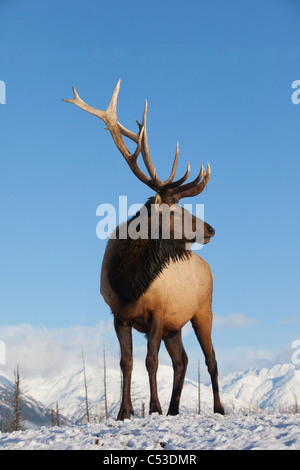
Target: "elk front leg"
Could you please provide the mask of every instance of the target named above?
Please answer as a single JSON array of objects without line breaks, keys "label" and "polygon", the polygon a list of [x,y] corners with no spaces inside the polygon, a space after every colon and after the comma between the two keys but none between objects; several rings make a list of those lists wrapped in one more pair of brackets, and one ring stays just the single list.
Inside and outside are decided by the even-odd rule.
[{"label": "elk front leg", "polygon": [[130,416],[134,414],[131,399],[131,377],[133,364],[132,353],[132,328],[129,326],[124,324],[116,318],[114,320],[115,330],[120,343],[121,355],[120,366],[122,371],[123,377],[122,400],[119,413],[117,419],[119,420],[130,419]]},{"label": "elk front leg", "polygon": [[157,377],[156,377],[158,366],[158,354],[162,338],[162,324],[160,320],[153,318],[149,333],[148,334],[148,349],[146,359],[146,366],[148,373],[149,377],[150,389],[150,399],[149,414],[156,412],[162,415],[162,409],[158,398],[157,387]]}]

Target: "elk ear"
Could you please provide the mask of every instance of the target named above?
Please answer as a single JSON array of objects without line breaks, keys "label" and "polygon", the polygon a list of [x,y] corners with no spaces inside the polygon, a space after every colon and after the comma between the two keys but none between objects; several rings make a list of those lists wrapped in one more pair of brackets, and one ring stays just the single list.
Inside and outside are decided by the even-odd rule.
[{"label": "elk ear", "polygon": [[155,198],[155,207],[156,211],[159,211],[160,209],[161,203],[162,205],[162,200],[160,194],[158,193],[156,193]]}]

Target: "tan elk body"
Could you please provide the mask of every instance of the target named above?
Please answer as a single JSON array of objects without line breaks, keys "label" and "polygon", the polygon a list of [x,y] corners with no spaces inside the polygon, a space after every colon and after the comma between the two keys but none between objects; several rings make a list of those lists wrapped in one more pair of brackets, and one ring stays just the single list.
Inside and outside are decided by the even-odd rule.
[{"label": "tan elk body", "polygon": [[[180,199],[197,195],[203,191],[210,177],[210,166],[205,173],[203,165],[197,178],[190,183],[185,183],[190,173],[189,164],[185,176],[174,182],[179,153],[178,144],[170,177],[165,182],[159,179],[153,166],[149,150],[146,129],[147,101],[145,107],[142,124],[138,123],[139,131],[136,135],[120,124],[117,118],[117,101],[120,84],[120,79],[106,111],[97,110],[82,101],[73,87],[74,99],[65,100],[102,119],[106,124],[116,145],[134,174],[144,183],[155,191],[155,196],[149,199],[145,206],[143,223],[147,223],[148,237],[119,237],[122,227],[117,227],[115,234],[108,241],[102,265],[100,290],[105,302],[109,305],[114,316],[115,329],[120,343],[121,353],[120,365],[123,373],[123,394],[118,419],[129,418],[133,412],[130,389],[133,363],[132,354],[132,328],[146,334],[148,341],[146,361],[150,385],[150,413],[155,412],[162,413],[157,392],[156,376],[158,365],[158,353],[162,339],[172,360],[174,372],[173,389],[168,414],[173,415],[179,413],[179,405],[188,359],[182,344],[181,329],[187,322],[191,322],[204,354],[212,384],[214,401],[214,412],[225,414],[219,397],[217,364],[211,339],[212,319],[212,302],[213,280],[209,264],[189,249],[187,244],[195,242],[208,243],[215,232],[211,226],[185,211],[178,203]],[[162,236],[164,228],[163,209],[166,205],[170,209],[169,218],[170,238]],[[137,144],[136,151],[131,155],[122,137],[123,135]],[[144,174],[137,165],[137,157],[141,152],[149,177]],[[137,223],[139,213],[125,224],[125,230],[129,233],[131,223]],[[184,219],[188,215],[191,221],[190,229],[186,230]],[[202,231],[197,230],[201,221]]]}]

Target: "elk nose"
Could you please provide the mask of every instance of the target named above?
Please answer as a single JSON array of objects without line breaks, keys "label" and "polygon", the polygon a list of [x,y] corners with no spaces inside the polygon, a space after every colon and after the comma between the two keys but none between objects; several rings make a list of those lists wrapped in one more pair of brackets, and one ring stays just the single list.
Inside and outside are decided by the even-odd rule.
[{"label": "elk nose", "polygon": [[215,234],[215,230],[208,224],[206,224],[206,228],[208,232],[210,235],[210,236],[214,236]]}]

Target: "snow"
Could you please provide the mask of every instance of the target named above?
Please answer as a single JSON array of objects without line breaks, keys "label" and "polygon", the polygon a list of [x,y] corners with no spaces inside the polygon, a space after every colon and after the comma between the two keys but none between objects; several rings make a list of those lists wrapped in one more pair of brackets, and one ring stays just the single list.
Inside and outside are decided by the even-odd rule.
[{"label": "snow", "polygon": [[270,412],[288,412],[299,411],[300,405],[300,370],[294,364],[277,364],[269,370],[265,368],[260,370],[253,368],[243,372],[235,373],[229,375],[220,381],[220,385],[222,390],[222,397],[227,406],[227,410],[231,409],[232,411],[237,410],[246,412],[250,410],[264,409]]},{"label": "snow", "polygon": [[[220,380],[220,392],[226,415],[222,416],[212,412],[212,393],[210,385],[201,384],[201,415],[197,414],[198,383],[186,378],[184,385],[179,416],[154,415],[143,417],[141,411],[143,402],[147,411],[149,401],[149,386],[144,364],[136,361],[134,367],[132,391],[135,416],[130,420],[122,422],[116,421],[120,400],[120,370],[110,362],[107,368],[107,398],[109,409],[109,418],[99,422],[99,418],[104,416],[103,393],[103,370],[90,364],[86,365],[89,405],[91,424],[85,424],[85,394],[82,368],[68,370],[50,380],[39,377],[24,378],[23,383],[26,390],[26,403],[35,407],[35,426],[23,431],[8,433],[0,433],[0,449],[109,450],[183,450],[196,450],[207,449],[214,450],[229,449],[233,450],[260,449],[278,450],[285,449],[300,449],[300,369],[292,364],[279,364],[270,369],[258,369],[252,368],[245,371],[232,373]],[[173,374],[172,367],[161,364],[158,371],[158,391],[164,414],[167,410],[171,393]],[[63,427],[51,427],[50,410],[55,408],[56,401],[59,402],[60,413],[67,418]],[[0,402],[13,387],[6,377],[0,377]],[[42,415],[44,420],[43,424],[39,424]]]},{"label": "snow", "polygon": [[146,418],[134,418],[120,422],[110,418],[100,423],[96,423],[66,427],[41,428],[36,430],[19,431],[7,434],[0,433],[0,449],[15,450],[120,450],[126,451],[141,450],[163,450],[167,451],[178,450],[293,450],[300,449],[300,415],[286,414],[268,414],[262,413],[245,415],[241,414],[232,414],[223,416],[215,414],[201,415],[190,413],[173,417],[156,414]]}]

